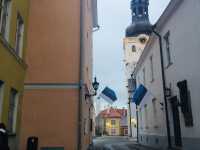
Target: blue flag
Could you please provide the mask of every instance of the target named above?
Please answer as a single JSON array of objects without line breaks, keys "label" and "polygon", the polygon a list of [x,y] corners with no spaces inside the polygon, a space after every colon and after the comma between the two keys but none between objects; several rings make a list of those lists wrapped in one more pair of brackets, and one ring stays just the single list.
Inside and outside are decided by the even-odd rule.
[{"label": "blue flag", "polygon": [[115,102],[117,99],[117,97],[114,91],[111,89],[107,87],[101,92],[100,97],[101,97],[109,103],[111,104]]},{"label": "blue flag", "polygon": [[133,102],[137,105],[139,105],[147,92],[147,91],[146,87],[141,84],[142,85],[138,85],[140,86],[135,90],[133,97]]}]

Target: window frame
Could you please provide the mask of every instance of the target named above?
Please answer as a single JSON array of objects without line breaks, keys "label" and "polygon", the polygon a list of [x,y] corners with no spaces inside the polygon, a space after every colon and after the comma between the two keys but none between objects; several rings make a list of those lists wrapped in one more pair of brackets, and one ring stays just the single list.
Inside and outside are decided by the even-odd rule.
[{"label": "window frame", "polygon": [[131,51],[134,53],[136,53],[136,46],[134,45],[131,46]]},{"label": "window frame", "polygon": [[149,59],[150,61],[150,74],[151,78],[150,82],[153,82],[155,80],[154,75],[154,68],[153,59],[153,55],[151,55]]},{"label": "window frame", "polygon": [[165,63],[166,67],[164,68],[167,68],[173,64],[172,60],[172,56],[170,42],[170,31],[168,31],[164,36],[163,38],[165,43],[164,42],[165,46],[165,52],[166,50],[165,55],[165,61],[166,59]]},{"label": "window frame", "polygon": [[2,121],[1,117],[2,118],[3,104],[4,100],[3,102],[4,98],[4,83],[1,79],[0,82],[0,122]]},{"label": "window frame", "polygon": [[116,128],[111,128],[111,135],[116,135]]},{"label": "window frame", "polygon": [[9,103],[8,120],[8,124],[7,127],[9,134],[16,134],[17,117],[18,111],[19,95],[18,91],[12,88],[11,88],[10,92]]},{"label": "window frame", "polygon": [[145,128],[146,130],[149,129],[149,122],[148,109],[148,105],[146,103],[144,106],[144,114],[145,126],[146,124]]},{"label": "window frame", "polygon": [[15,37],[16,35],[15,42],[15,52],[16,52],[18,56],[23,57],[23,48],[24,44],[23,46],[24,42],[24,22],[23,18],[20,14],[19,12],[17,15],[17,22],[16,29],[16,33]]},{"label": "window frame", "polygon": [[11,14],[12,0],[1,0],[0,8],[1,6],[0,13],[0,32],[3,38],[7,41],[9,40],[10,23],[11,19]]},{"label": "window frame", "polygon": [[143,78],[143,84],[145,87],[146,83],[146,71],[145,66],[142,70]]},{"label": "window frame", "polygon": [[[116,125],[116,120],[112,119],[111,121],[111,125],[114,126]],[[113,124],[113,122],[114,122],[114,123]]]}]

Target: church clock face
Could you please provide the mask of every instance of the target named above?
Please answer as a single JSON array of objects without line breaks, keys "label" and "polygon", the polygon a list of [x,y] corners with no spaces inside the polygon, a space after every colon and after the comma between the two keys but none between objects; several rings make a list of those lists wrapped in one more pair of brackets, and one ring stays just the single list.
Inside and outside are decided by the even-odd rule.
[{"label": "church clock face", "polygon": [[141,37],[140,36],[139,41],[141,44],[145,44],[147,40],[147,38],[145,37]]}]

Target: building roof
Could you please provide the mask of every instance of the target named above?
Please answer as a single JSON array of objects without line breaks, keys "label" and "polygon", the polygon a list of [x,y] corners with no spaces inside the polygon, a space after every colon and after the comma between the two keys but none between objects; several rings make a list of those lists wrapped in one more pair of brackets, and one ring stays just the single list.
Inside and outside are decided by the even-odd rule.
[{"label": "building roof", "polygon": [[105,118],[122,118],[123,116],[127,116],[127,109],[122,109],[112,108],[113,107],[106,109],[100,112],[99,115],[100,117]]}]

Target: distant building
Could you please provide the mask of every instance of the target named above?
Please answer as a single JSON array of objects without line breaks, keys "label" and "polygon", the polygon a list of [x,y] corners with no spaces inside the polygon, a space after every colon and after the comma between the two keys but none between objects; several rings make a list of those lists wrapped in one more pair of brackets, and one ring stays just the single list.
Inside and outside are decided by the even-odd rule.
[{"label": "distant building", "polygon": [[128,135],[127,115],[127,111],[126,109],[122,109],[112,108],[112,107],[100,112],[96,119],[96,127],[98,134],[102,135],[117,136],[124,136]]},{"label": "distant building", "polygon": [[200,137],[199,108],[200,104],[199,99],[200,95],[199,91],[200,87],[200,67],[199,63],[200,49],[199,39],[200,31],[199,21],[200,15],[199,11],[200,9],[200,4],[199,0],[171,0],[171,1],[159,19],[156,24],[156,29],[162,37],[162,41],[164,66],[164,71],[166,84],[165,91],[163,91],[163,86],[162,81],[159,45],[158,38],[154,35],[151,36],[138,62],[134,71],[138,85],[143,84],[151,94],[153,98],[144,98],[139,107],[139,143],[161,149],[167,148],[168,139],[167,136],[166,120],[165,113],[164,97],[163,93],[167,92],[167,98],[170,132],[171,136],[172,146],[185,150],[199,150],[200,144]]},{"label": "distant building", "polygon": [[77,0],[30,0],[29,23],[28,34],[27,55],[26,59],[28,65],[27,74],[25,82],[25,90],[23,100],[21,104],[22,112],[20,142],[20,150],[25,150],[27,147],[27,142],[32,140],[32,136],[35,142],[38,140],[38,149],[43,150],[86,150],[92,142],[93,128],[93,102],[92,97],[86,95],[93,93],[92,80],[92,35],[95,29],[98,28],[97,19],[97,0],[91,0],[83,1]]},{"label": "distant building", "polygon": [[1,0],[0,3],[1,7],[0,8],[0,64],[0,122],[3,122],[6,126],[8,130],[9,136],[9,144],[11,150],[18,150],[19,132],[20,131],[21,107],[22,100],[24,87],[24,82],[25,74],[27,66],[25,60],[25,56],[27,52],[27,27],[29,7],[29,2],[26,0]]}]

